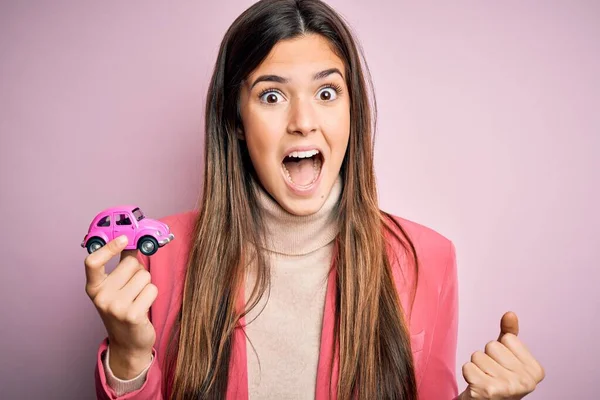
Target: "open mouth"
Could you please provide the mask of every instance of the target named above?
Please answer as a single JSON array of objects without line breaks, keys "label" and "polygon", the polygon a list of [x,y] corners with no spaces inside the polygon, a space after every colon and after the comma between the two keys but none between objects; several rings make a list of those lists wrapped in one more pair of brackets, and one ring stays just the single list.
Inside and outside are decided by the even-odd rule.
[{"label": "open mouth", "polygon": [[295,151],[287,155],[282,162],[282,168],[285,176],[289,184],[296,188],[301,190],[310,188],[318,179],[321,173],[323,162],[323,156],[318,150],[314,149],[313,150],[303,151]]}]

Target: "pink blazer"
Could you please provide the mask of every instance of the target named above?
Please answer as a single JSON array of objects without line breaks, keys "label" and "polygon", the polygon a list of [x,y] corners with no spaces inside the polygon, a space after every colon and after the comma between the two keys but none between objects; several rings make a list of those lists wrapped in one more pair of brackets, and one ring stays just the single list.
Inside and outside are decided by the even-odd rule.
[{"label": "pink blazer", "polygon": [[[415,245],[420,262],[419,267],[418,286],[412,315],[408,316],[412,353],[414,358],[419,400],[454,400],[458,393],[455,369],[458,320],[458,298],[457,273],[454,247],[452,242],[430,229],[402,218],[394,217],[399,221]],[[161,249],[150,258],[139,255],[139,259],[151,271],[152,281],[158,288],[158,296],[150,311],[150,317],[157,334],[153,361],[144,384],[139,390],[117,397],[107,383],[101,357],[108,347],[107,337],[100,345],[97,355],[95,378],[97,398],[102,400],[113,399],[154,400],[167,398],[162,387],[162,355],[166,353],[169,333],[174,323],[180,305],[189,246],[183,238],[190,236],[197,213],[192,211],[161,219],[169,225],[176,238],[173,242]],[[332,354],[334,311],[334,293],[335,269],[331,270],[328,283],[323,320],[315,399],[323,400],[336,398],[335,384],[329,394],[329,363],[334,362],[333,382],[337,382],[337,363]],[[248,386],[246,352],[246,340],[242,329],[237,329],[234,335],[227,400],[248,400]],[[394,278],[404,310],[409,311],[410,289],[415,277],[396,241],[388,237],[388,242],[400,259],[400,264],[393,262]]]}]

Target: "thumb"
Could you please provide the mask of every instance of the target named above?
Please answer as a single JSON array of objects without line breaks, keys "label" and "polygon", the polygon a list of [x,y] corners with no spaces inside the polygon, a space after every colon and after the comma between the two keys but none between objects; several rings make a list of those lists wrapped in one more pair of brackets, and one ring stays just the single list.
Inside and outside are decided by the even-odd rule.
[{"label": "thumb", "polygon": [[500,327],[500,334],[497,341],[500,341],[504,334],[510,333],[518,336],[519,331],[518,316],[513,312],[509,311],[504,314],[501,320]]}]

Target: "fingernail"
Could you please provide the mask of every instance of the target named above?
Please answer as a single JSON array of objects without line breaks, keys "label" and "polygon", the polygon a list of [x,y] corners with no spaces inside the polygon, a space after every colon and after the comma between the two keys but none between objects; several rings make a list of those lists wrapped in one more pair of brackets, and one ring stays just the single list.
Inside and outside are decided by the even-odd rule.
[{"label": "fingernail", "polygon": [[127,242],[127,237],[126,235],[122,235],[117,238],[117,244],[122,245],[126,244]]}]

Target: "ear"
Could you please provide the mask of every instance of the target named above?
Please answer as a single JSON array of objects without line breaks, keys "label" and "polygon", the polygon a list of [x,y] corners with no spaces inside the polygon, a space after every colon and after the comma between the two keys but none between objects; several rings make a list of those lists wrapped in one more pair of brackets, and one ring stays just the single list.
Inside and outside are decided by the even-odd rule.
[{"label": "ear", "polygon": [[236,131],[236,137],[240,140],[245,140],[245,134],[242,128],[237,128]]}]

